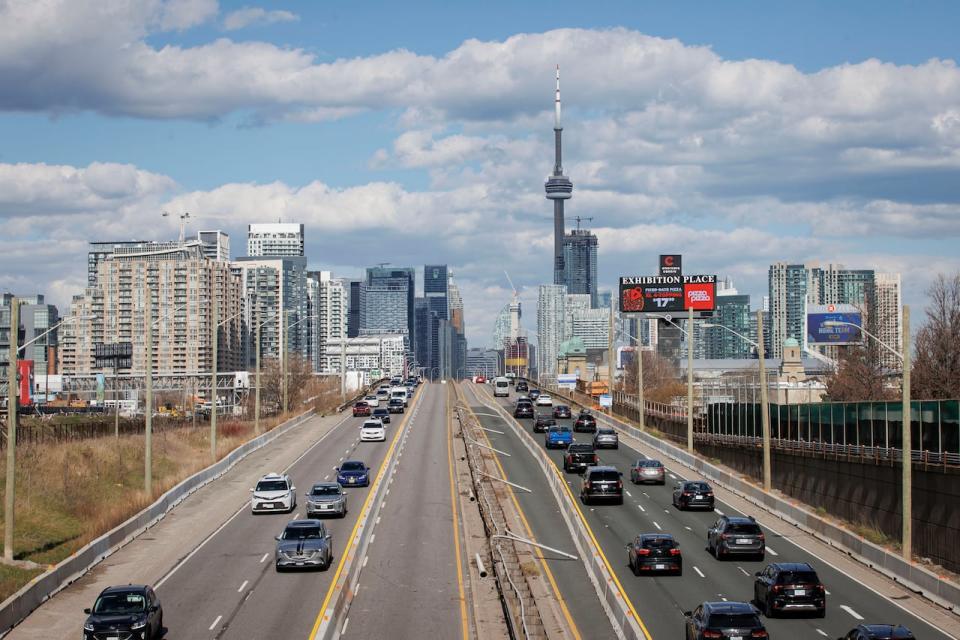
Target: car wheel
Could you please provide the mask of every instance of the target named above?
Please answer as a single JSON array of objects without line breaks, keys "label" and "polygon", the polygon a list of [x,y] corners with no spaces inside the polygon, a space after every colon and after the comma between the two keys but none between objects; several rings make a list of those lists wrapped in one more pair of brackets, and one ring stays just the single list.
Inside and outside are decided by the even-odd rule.
[{"label": "car wheel", "polygon": [[682,576],[683,574],[682,565],[675,573],[676,576]]},{"label": "car wheel", "polygon": [[631,557],[628,561],[630,568],[630,569],[634,576],[639,576],[640,574],[639,568],[634,562]]},{"label": "car wheel", "polygon": [[776,618],[776,612],[771,602],[768,597],[764,602],[764,614],[769,618]]},{"label": "car wheel", "polygon": [[818,609],[815,615],[818,618],[825,618],[826,611],[825,606],[824,608]]},{"label": "car wheel", "polygon": [[283,571],[279,563],[275,565],[275,568],[277,573],[281,573]]},{"label": "car wheel", "polygon": [[618,500],[617,503],[618,505],[622,505],[624,504],[624,500],[622,495],[621,495]]}]

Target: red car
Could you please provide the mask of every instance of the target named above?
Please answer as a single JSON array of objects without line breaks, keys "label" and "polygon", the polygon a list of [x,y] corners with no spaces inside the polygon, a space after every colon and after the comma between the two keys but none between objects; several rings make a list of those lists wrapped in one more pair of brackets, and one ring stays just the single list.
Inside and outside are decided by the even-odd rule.
[{"label": "red car", "polygon": [[477,384],[482,384],[486,383],[486,378],[483,376],[477,376],[476,381]]},{"label": "red car", "polygon": [[363,401],[359,401],[354,405],[353,410],[353,417],[367,416],[371,416],[371,408],[369,404]]}]

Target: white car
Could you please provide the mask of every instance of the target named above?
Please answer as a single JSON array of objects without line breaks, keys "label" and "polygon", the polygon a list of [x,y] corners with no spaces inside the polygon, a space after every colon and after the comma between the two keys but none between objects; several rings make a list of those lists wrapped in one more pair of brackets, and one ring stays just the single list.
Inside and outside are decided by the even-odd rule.
[{"label": "white car", "polygon": [[376,408],[379,404],[379,398],[375,395],[368,395],[363,398],[363,401],[367,403],[371,408]]},{"label": "white car", "polygon": [[552,397],[547,394],[540,394],[536,401],[536,406],[553,406]]},{"label": "white car", "polygon": [[262,477],[257,483],[256,487],[251,489],[251,509],[253,513],[282,511],[280,512],[292,512],[296,507],[296,488],[287,474],[270,473]]},{"label": "white car", "polygon": [[361,433],[360,437],[361,441],[385,441],[386,438],[384,424],[378,419],[370,419],[363,422],[361,429]]}]

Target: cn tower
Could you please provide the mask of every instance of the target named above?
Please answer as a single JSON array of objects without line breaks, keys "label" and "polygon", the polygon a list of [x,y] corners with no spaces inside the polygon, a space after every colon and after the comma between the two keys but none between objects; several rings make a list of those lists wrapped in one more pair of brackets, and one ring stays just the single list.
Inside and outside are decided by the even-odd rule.
[{"label": "cn tower", "polygon": [[563,253],[563,243],[565,232],[564,209],[564,201],[572,197],[573,184],[563,173],[562,162],[562,136],[561,113],[560,82],[559,66],[556,68],[555,116],[555,163],[553,172],[547,179],[545,186],[546,198],[553,201],[554,207],[554,284],[565,284],[565,269]]}]

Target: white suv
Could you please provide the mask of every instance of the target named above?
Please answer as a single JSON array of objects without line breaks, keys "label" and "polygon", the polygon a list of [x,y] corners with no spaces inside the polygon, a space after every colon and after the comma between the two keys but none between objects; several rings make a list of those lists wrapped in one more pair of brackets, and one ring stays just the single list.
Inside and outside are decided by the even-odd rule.
[{"label": "white suv", "polygon": [[270,473],[262,477],[258,482],[255,488],[252,488],[251,507],[253,513],[280,511],[285,512],[292,512],[296,507],[296,488],[292,483],[291,478],[285,474]]}]

